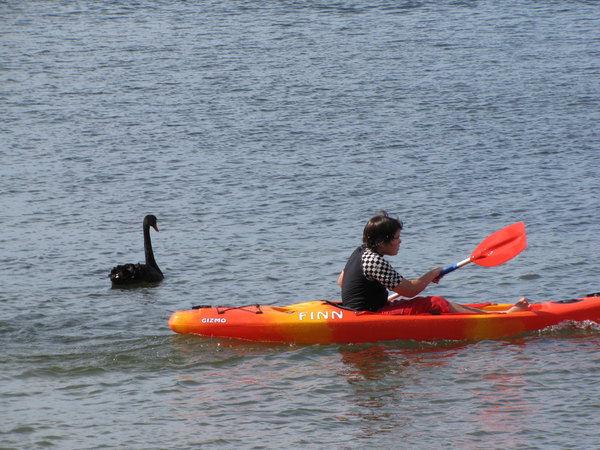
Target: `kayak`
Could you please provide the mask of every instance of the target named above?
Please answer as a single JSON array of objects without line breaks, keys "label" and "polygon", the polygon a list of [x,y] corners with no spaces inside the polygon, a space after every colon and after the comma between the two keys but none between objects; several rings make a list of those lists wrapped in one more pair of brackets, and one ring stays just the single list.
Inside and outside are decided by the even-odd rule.
[{"label": "kayak", "polygon": [[600,292],[582,298],[532,303],[529,311],[504,314],[513,304],[493,303],[469,304],[488,313],[454,313],[407,315],[387,315],[369,312],[357,312],[342,308],[340,303],[321,300],[298,303],[287,306],[273,306],[257,305],[224,307],[198,306],[190,310],[173,312],[169,320],[169,326],[175,333],[200,335],[208,337],[231,338],[253,341],[307,344],[360,343],[399,340],[430,341],[499,339],[541,329],[567,321],[578,322],[590,321],[600,323]]}]

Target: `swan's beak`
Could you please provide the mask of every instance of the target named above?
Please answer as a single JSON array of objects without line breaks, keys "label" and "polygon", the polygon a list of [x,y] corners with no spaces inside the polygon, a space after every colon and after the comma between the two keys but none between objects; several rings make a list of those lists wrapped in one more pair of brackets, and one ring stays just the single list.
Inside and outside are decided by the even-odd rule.
[{"label": "swan's beak", "polygon": [[153,225],[153,227],[158,233],[159,231],[159,230],[157,225]]}]

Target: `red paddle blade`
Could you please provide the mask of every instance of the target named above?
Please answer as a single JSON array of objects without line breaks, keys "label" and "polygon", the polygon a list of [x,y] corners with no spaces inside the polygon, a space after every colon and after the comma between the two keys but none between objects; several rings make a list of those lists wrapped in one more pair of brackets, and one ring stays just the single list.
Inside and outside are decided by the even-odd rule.
[{"label": "red paddle blade", "polygon": [[508,226],[494,233],[481,242],[471,255],[471,261],[481,266],[490,267],[500,265],[516,256],[526,248],[526,234],[524,222],[519,222]]}]

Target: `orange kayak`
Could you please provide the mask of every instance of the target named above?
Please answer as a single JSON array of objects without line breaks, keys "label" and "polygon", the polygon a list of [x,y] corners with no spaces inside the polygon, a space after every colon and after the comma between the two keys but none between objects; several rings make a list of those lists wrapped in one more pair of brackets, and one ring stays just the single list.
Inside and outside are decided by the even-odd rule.
[{"label": "orange kayak", "polygon": [[172,313],[168,326],[175,332],[182,334],[195,334],[210,337],[233,338],[254,341],[308,344],[357,343],[399,340],[431,341],[450,340],[474,340],[497,339],[542,329],[566,321],[582,322],[589,321],[600,323],[600,293],[577,299],[552,301],[531,304],[531,310],[508,314],[502,313],[513,305],[490,303],[469,305],[490,313],[456,314],[386,315],[368,312],[356,312],[340,308],[340,303],[324,301],[310,301],[281,307],[257,305],[234,307],[215,307],[201,306],[194,309]]}]

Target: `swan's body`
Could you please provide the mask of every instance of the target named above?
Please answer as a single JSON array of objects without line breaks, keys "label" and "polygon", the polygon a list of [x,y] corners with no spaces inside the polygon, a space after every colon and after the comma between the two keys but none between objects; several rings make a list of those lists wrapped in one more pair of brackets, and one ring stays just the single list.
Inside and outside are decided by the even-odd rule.
[{"label": "swan's body", "polygon": [[113,285],[120,286],[147,282],[154,283],[162,281],[164,276],[157,264],[155,260],[152,248],[149,228],[152,227],[158,232],[157,220],[154,215],[148,215],[144,218],[143,225],[144,244],[145,256],[145,264],[129,264],[119,265],[113,268],[109,276]]}]

